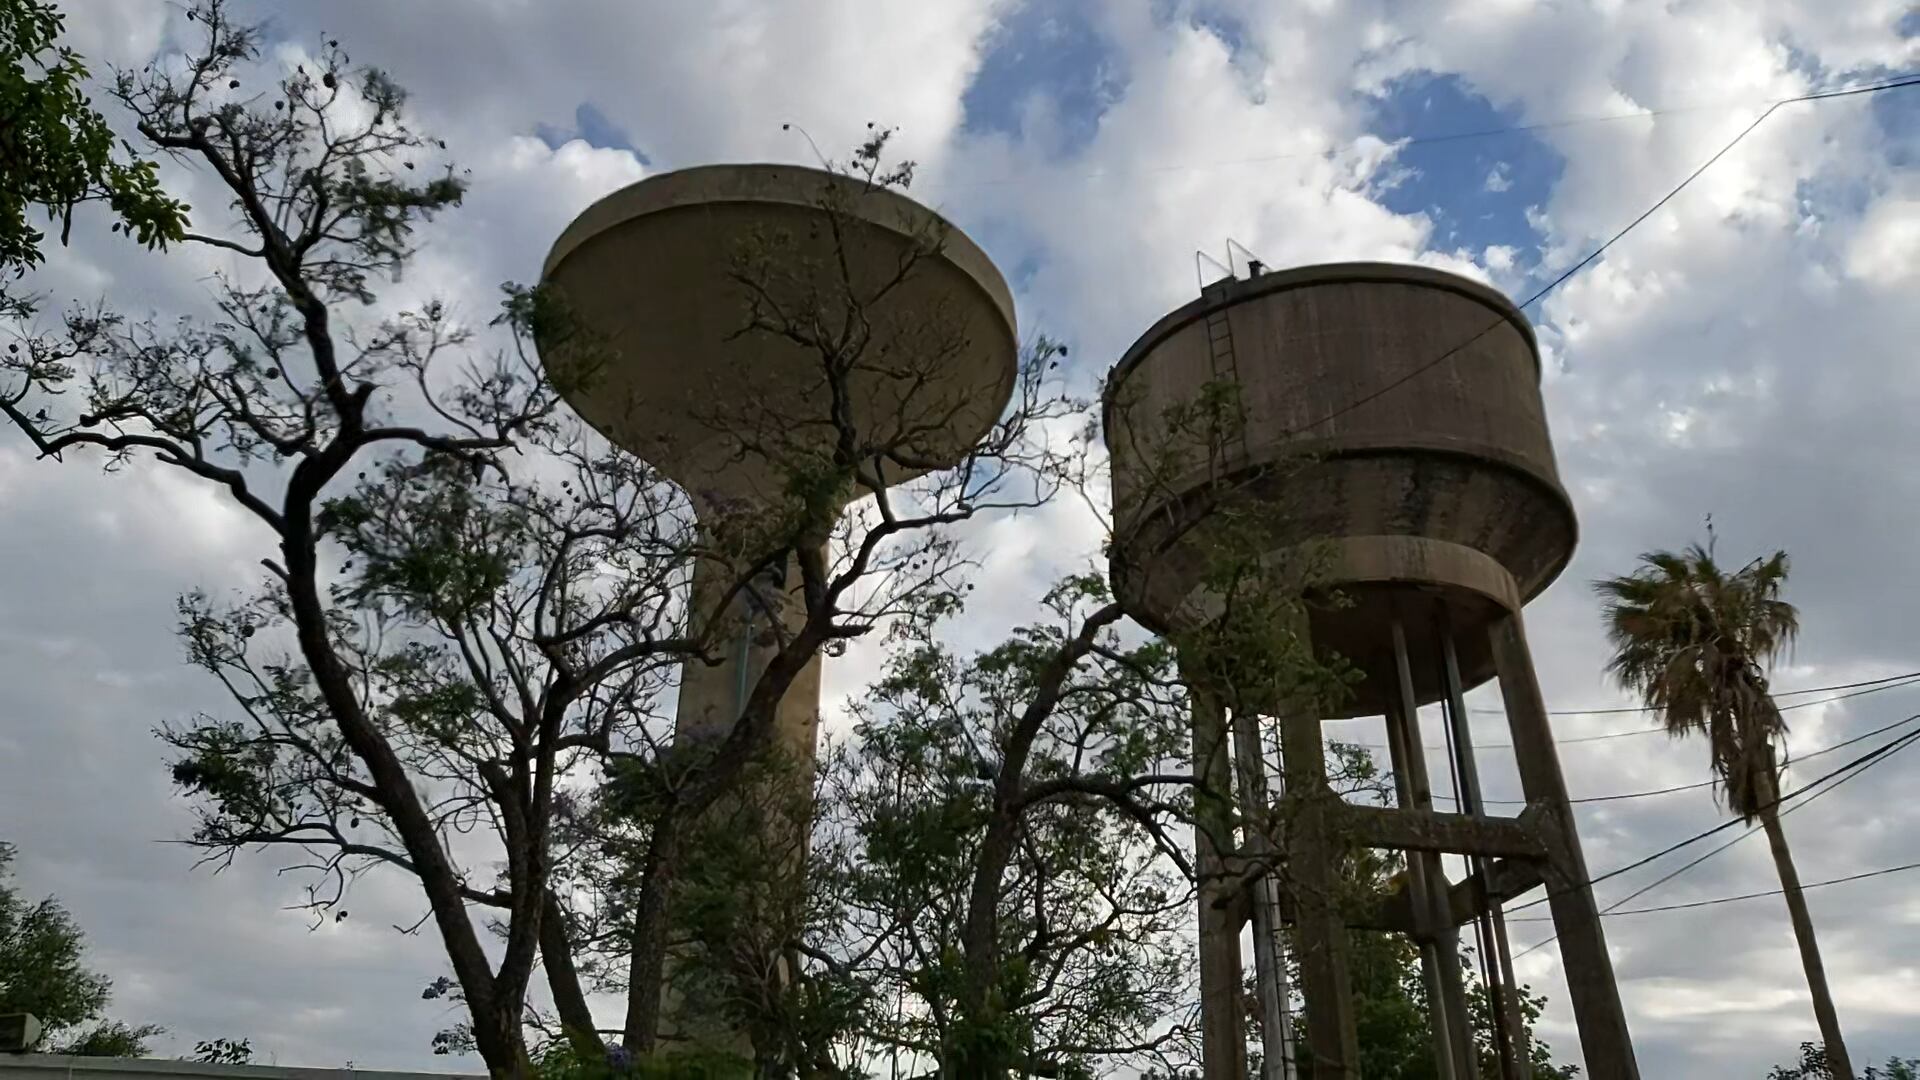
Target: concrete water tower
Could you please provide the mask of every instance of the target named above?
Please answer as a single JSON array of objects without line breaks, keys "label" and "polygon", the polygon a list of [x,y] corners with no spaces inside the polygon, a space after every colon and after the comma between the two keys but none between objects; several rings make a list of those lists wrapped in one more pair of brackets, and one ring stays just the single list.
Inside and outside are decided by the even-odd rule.
[{"label": "concrete water tower", "polygon": [[[962,461],[998,420],[1010,399],[1018,363],[1011,291],[984,251],[938,215],[898,193],[846,175],[784,165],[699,166],[650,177],[597,201],[567,226],[545,261],[543,276],[583,335],[540,345],[543,362],[560,377],[570,404],[611,441],[647,461],[684,490],[710,536],[719,521],[765,521],[798,508],[794,492],[853,452],[872,481],[889,486]],[[758,610],[743,592],[723,621],[731,639],[722,663],[683,666],[675,733],[676,746],[726,735],[758,676],[780,647],[765,620],[804,618],[792,562],[767,594],[784,597],[778,612]],[[776,740],[799,766],[811,765],[819,710],[820,661],[816,656],[797,677],[778,708]],[[693,609],[705,612],[737,577],[737,568],[704,559],[694,568]],[[797,342],[769,324],[789,319],[832,347]],[[832,513],[867,492],[847,486],[828,495]],[[690,1018],[668,1015],[665,1026],[685,1030]]]},{"label": "concrete water tower", "polygon": [[[1209,518],[1230,502],[1263,507],[1258,545],[1277,562],[1312,557],[1344,603],[1309,606],[1307,625],[1316,652],[1343,657],[1365,676],[1348,700],[1320,715],[1278,715],[1286,786],[1285,867],[1273,919],[1296,923],[1306,1022],[1300,1075],[1347,1080],[1358,1075],[1344,942],[1349,926],[1404,931],[1421,943],[1441,1076],[1478,1077],[1457,958],[1459,927],[1473,925],[1494,965],[1494,993],[1513,1000],[1501,904],[1526,889],[1546,885],[1590,1077],[1630,1080],[1638,1075],[1553,740],[1522,627],[1521,607],[1555,579],[1573,554],[1577,522],[1557,474],[1539,387],[1540,359],[1532,328],[1508,298],[1478,282],[1419,266],[1343,263],[1224,280],[1150,327],[1111,373],[1105,406],[1115,500],[1114,587],[1134,618],[1164,633],[1205,617]],[[1346,805],[1327,789],[1322,719],[1385,715],[1399,796],[1394,809]],[[1261,914],[1254,903],[1202,903],[1202,957],[1209,1077],[1239,1046],[1238,943],[1241,912]],[[1484,814],[1462,693],[1498,678],[1528,807],[1514,819]],[[1334,865],[1342,845],[1406,851],[1405,886],[1373,910],[1356,910],[1335,896]],[[1459,779],[1459,813],[1433,811],[1417,709],[1442,704]],[[1180,409],[1222,386],[1235,423],[1217,429],[1204,453],[1147,451],[1200,437],[1171,425]],[[1196,709],[1196,769],[1224,777],[1225,736]],[[1516,1076],[1526,1055],[1511,1024],[1493,1035]],[[1252,717],[1236,718],[1235,750],[1257,749]],[[1468,879],[1448,881],[1440,854],[1467,856]],[[1202,862],[1220,860],[1202,839]]]}]

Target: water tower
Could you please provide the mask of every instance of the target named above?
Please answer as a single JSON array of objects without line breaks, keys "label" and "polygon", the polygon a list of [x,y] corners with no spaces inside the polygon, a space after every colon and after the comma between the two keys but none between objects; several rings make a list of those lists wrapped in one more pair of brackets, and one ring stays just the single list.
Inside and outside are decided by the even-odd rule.
[{"label": "water tower", "polygon": [[[1364,677],[1337,716],[1385,716],[1399,797],[1394,809],[1347,805],[1327,786],[1320,715],[1278,715],[1287,796],[1283,882],[1262,878],[1274,922],[1295,922],[1306,1020],[1301,1076],[1348,1079],[1358,1075],[1344,940],[1349,926],[1405,932],[1421,943],[1442,1076],[1477,1077],[1457,958],[1460,927],[1473,926],[1494,966],[1495,994],[1513,984],[1500,905],[1526,889],[1546,885],[1590,1077],[1631,1080],[1638,1074],[1544,706],[1524,635],[1520,610],[1566,567],[1577,536],[1571,503],[1559,483],[1540,393],[1540,357],[1531,327],[1509,299],[1480,283],[1424,267],[1361,263],[1309,267],[1221,281],[1150,327],[1112,371],[1105,404],[1116,512],[1114,587],[1134,618],[1163,633],[1190,624],[1208,609],[1209,523],[1231,499],[1263,507],[1257,546],[1277,562],[1310,555],[1345,602],[1310,606],[1306,628],[1317,652],[1346,658]],[[1203,1010],[1210,1076],[1231,1074],[1239,1045],[1238,941],[1243,918],[1264,911],[1258,891],[1251,902],[1212,896],[1201,903]],[[1517,818],[1488,816],[1481,805],[1463,694],[1467,688],[1498,678],[1527,805]],[[1342,845],[1405,851],[1401,889],[1370,911],[1336,897],[1334,864]],[[1442,704],[1461,798],[1457,813],[1433,811],[1417,709]],[[1206,396],[1235,414],[1204,452],[1168,453],[1160,449],[1202,437],[1175,419]],[[1195,767],[1224,786],[1227,737],[1197,693]],[[1255,717],[1234,718],[1244,798],[1248,768],[1258,769]],[[1519,1075],[1524,1054],[1511,1023],[1494,1034]],[[1443,873],[1442,853],[1467,856],[1471,872],[1457,884]],[[1200,860],[1219,870],[1221,854],[1201,837]]]},{"label": "water tower", "polygon": [[[797,509],[796,490],[852,452],[871,481],[888,486],[961,462],[998,419],[1011,397],[1017,363],[1014,305],[1004,278],[978,246],[933,212],[894,191],[845,175],[786,165],[749,164],[690,168],[647,178],[593,203],[564,230],[545,261],[543,275],[583,335],[541,343],[542,358],[579,414],[613,442],[647,461],[686,491],[709,538],[720,544],[721,523],[765,523]],[[675,733],[676,746],[726,736],[759,674],[780,648],[768,619],[794,627],[805,616],[791,559],[757,600],[743,591],[720,620],[730,639],[720,663],[690,662],[683,666]],[[775,740],[800,766],[811,764],[819,709],[818,656],[797,677],[778,708]],[[717,558],[694,567],[693,611],[711,611],[739,570]],[[833,512],[867,492],[848,486],[830,494]],[[684,1031],[694,1026],[669,1004],[663,1027]]]}]

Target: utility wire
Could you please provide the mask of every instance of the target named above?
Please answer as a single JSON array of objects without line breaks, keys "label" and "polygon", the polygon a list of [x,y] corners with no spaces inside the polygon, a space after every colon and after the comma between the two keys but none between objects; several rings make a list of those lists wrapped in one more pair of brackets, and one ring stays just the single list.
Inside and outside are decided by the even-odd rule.
[{"label": "utility wire", "polygon": [[[1710,780],[1645,791],[1573,798],[1568,801],[1573,804],[1601,803],[1662,795],[1714,786],[1720,781]],[[1890,731],[1913,721],[1916,717],[1911,716],[1834,744],[1810,751],[1788,761],[1784,765],[1807,761]],[[1528,801],[1521,799],[1492,799],[1483,797],[1482,802],[1497,805],[1526,805]],[[1436,795],[1433,797],[1451,799],[1451,796]]]},{"label": "utility wire", "polygon": [[[1807,794],[1835,777],[1864,766],[1904,747],[1920,737],[1920,730],[1905,734],[1834,769],[1805,785],[1771,800],[1766,806],[1778,806]],[[1577,887],[1585,888],[1639,868],[1742,823],[1741,819],[1733,818],[1639,859],[1587,880]],[[1508,909],[1512,913],[1545,903],[1567,890],[1556,893],[1551,892],[1533,901]],[[1920,719],[1917,713],[1912,719]]]},{"label": "utility wire", "polygon": [[[1768,806],[1776,806],[1812,791],[1836,776],[1865,769],[1920,740],[1920,731],[1905,734],[1804,786],[1775,799]],[[1741,823],[1743,819],[1735,818],[1634,862],[1588,880],[1588,886],[1648,864],[1666,855]],[[1615,914],[1620,906],[1695,866],[1756,831],[1760,828],[1754,827],[1741,835],[1616,902],[1600,912],[1601,915]],[[1508,910],[1511,921],[1536,921],[1525,917],[1514,919],[1511,914],[1549,901],[1561,893],[1551,893],[1540,898]],[[1557,933],[1514,954],[1516,959],[1544,947],[1557,939]],[[1826,791],[1834,790],[1852,776],[1848,775]],[[1814,793],[1804,806],[1818,798],[1823,792]],[[1909,719],[1920,719],[1919,714]]]},{"label": "utility wire", "polygon": [[[1599,258],[1616,243],[1662,208],[1729,152],[1784,105],[1879,92],[1920,84],[1920,75],[1910,75],[1894,80],[1862,87],[1811,93],[1775,101],[1750,124],[1650,207],[1583,258],[1516,306],[1524,311]],[[1388,394],[1457,355],[1508,322],[1503,315],[1466,340],[1370,392],[1318,418],[1281,433],[1280,438],[1289,438],[1325,424]]]},{"label": "utility wire", "polygon": [[[1712,849],[1602,909],[1601,914],[1608,914],[1646,893],[1685,873],[1758,832],[1765,826],[1754,826],[1732,839]],[[1886,758],[1882,757],[1840,778],[1832,784],[1813,794],[1805,800],[1782,811],[1778,817],[1784,818],[1799,810],[1811,805],[1820,798],[1834,791]],[[1517,921],[1551,921],[1544,917],[1520,917]],[[1901,748],[1920,736],[1919,732],[1901,737],[1907,741]]]},{"label": "utility wire", "polygon": [[[1868,687],[1818,699],[1780,706],[1778,711],[1784,712],[1821,705],[1887,690],[1899,689],[1920,684],[1920,671],[1860,685]],[[1597,742],[1630,737],[1667,733],[1664,727],[1650,726],[1615,732],[1556,738],[1555,743],[1562,745]],[[1383,744],[1334,740],[1349,745],[1372,750],[1388,749]],[[1476,749],[1512,749],[1512,743],[1489,742],[1476,744]],[[1811,693],[1821,689],[1841,689],[1837,686],[1784,692],[1774,695]],[[1444,751],[1445,746],[1422,743],[1423,749],[1430,751]],[[1631,711],[1640,712],[1652,710],[1636,709]],[[1503,709],[1493,711],[1503,714]]]},{"label": "utility wire", "polygon": [[[1707,907],[1760,898],[1785,895],[1784,888],[1697,901],[1612,911],[1605,913],[1616,916],[1635,915]],[[1863,880],[1875,877],[1920,869],[1920,863],[1910,863],[1801,885],[1802,891]]]},{"label": "utility wire", "polygon": [[[1772,691],[1770,695],[1777,699],[1830,691],[1842,691],[1916,679],[1920,679],[1920,670],[1901,674],[1857,682],[1817,687]],[[1605,708],[1548,710],[1548,716],[1642,714],[1660,711],[1654,706],[1627,706]],[[1469,711],[1484,714],[1504,715],[1505,709],[1480,708]],[[1804,706],[1796,705],[1790,707],[1795,708]]]}]

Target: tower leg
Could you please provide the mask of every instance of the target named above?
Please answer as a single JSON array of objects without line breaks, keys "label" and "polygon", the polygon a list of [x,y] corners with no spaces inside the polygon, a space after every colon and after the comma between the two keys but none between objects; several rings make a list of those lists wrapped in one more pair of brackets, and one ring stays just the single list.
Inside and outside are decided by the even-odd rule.
[{"label": "tower leg", "polygon": [[[1478,1068],[1460,963],[1458,928],[1453,924],[1448,881],[1441,858],[1436,852],[1407,852],[1409,866],[1421,865],[1425,896],[1413,896],[1417,912],[1423,910],[1435,957],[1433,969],[1437,977],[1437,993],[1432,994],[1441,1007],[1432,1011],[1431,1021],[1436,1030],[1444,1028],[1452,1063],[1450,1074],[1465,1079],[1477,1076]],[[1388,711],[1388,725],[1399,729],[1403,760],[1396,763],[1396,772],[1405,772],[1412,809],[1431,810],[1432,798],[1404,628],[1397,618],[1391,626],[1399,688],[1398,709]]]},{"label": "tower leg", "polygon": [[[1443,1080],[1458,1080],[1443,977],[1440,966],[1440,946],[1431,925],[1433,883],[1429,881],[1429,864],[1423,853],[1410,852],[1406,854],[1408,894],[1417,929],[1415,936],[1421,959],[1423,982],[1427,992],[1430,1033],[1434,1051],[1436,1076]],[[1397,802],[1404,807],[1416,806],[1407,764],[1408,742],[1398,708],[1391,706],[1386,719],[1390,760],[1394,773]]]},{"label": "tower leg", "polygon": [[[770,746],[736,790],[716,801],[693,827],[750,836],[759,865],[771,868],[752,882],[741,882],[742,895],[755,898],[742,914],[765,940],[786,940],[804,905],[804,872],[810,834],[812,777],[818,727],[822,659],[817,653],[795,676],[776,707]],[[781,635],[797,632],[806,615],[797,563],[791,555],[785,564],[758,579],[751,593],[737,593],[724,611],[715,610],[736,578],[731,571],[704,560],[695,565],[692,593],[696,620],[713,619],[712,625],[699,627],[713,634],[724,659],[717,665],[694,659],[683,662],[673,738],[675,750],[692,751],[718,744],[734,731],[750,694],[781,647]],[[668,947],[657,1032],[667,1051],[713,1051],[751,1060],[755,1050],[746,1030],[700,1002],[687,1000],[682,983],[696,961],[695,947],[685,942]],[[782,985],[791,977],[781,955],[767,956],[758,968]]]},{"label": "tower leg", "polygon": [[1578,837],[1544,702],[1532,664],[1519,612],[1513,612],[1493,626],[1490,633],[1493,655],[1510,728],[1523,791],[1529,803],[1550,808],[1559,826],[1562,870],[1550,876],[1572,879],[1548,882],[1550,906],[1590,1080],[1637,1080],[1639,1076],[1611,962]]},{"label": "tower leg", "polygon": [[[1469,858],[1469,869],[1482,911],[1478,918],[1478,938],[1493,1024],[1493,1036],[1504,1080],[1530,1080],[1530,1065],[1525,1047],[1525,1031],[1518,1009],[1503,911],[1489,891],[1485,860],[1477,854]],[[1455,760],[1460,812],[1477,816],[1485,813],[1471,728],[1452,631],[1443,607],[1437,626],[1447,698],[1447,716]]]},{"label": "tower leg", "polygon": [[1327,785],[1321,722],[1316,715],[1289,710],[1280,717],[1288,816],[1284,832],[1296,903],[1302,990],[1305,1001],[1306,1038],[1295,1054],[1301,1076],[1313,1080],[1358,1080],[1358,1042],[1353,1013],[1345,918],[1341,911],[1326,807],[1338,798]]},{"label": "tower leg", "polygon": [[[1286,965],[1276,869],[1269,868],[1251,883],[1253,946],[1261,1020],[1263,1080],[1296,1080],[1291,1056],[1292,1032],[1287,1009],[1291,990]],[[1257,717],[1250,714],[1232,717],[1235,764],[1244,818],[1248,823],[1244,844],[1255,857],[1270,857],[1274,845],[1262,828],[1269,822],[1270,800]]]},{"label": "tower leg", "polygon": [[1196,792],[1196,870],[1200,878],[1197,889],[1203,1080],[1246,1080],[1246,1047],[1242,1008],[1242,973],[1238,926],[1229,902],[1231,890],[1224,886],[1226,872],[1222,849],[1232,835],[1229,808],[1231,782],[1225,716],[1217,700],[1189,684],[1193,707],[1193,762],[1203,786]]}]

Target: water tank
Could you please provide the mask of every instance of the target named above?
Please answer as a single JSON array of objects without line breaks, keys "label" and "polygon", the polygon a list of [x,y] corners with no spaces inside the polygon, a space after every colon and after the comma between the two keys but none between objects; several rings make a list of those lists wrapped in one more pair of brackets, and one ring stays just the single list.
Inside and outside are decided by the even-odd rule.
[{"label": "water tank", "polygon": [[[1524,315],[1502,293],[1469,279],[1422,266],[1349,262],[1299,268],[1219,283],[1152,325],[1110,374],[1104,405],[1117,525],[1112,569],[1117,593],[1134,617],[1163,633],[1204,609],[1208,517],[1222,496],[1259,500],[1263,543],[1275,557],[1311,555],[1339,602],[1314,604],[1311,620],[1316,647],[1352,661],[1368,675],[1338,716],[1382,712],[1394,685],[1390,623],[1401,618],[1412,646],[1416,693],[1423,703],[1444,695],[1434,628],[1438,620],[1456,637],[1467,686],[1493,676],[1484,628],[1505,610],[1515,610],[1545,588],[1570,561],[1576,538],[1575,514],[1558,478],[1542,401],[1538,344]],[[1179,416],[1210,391],[1235,420],[1210,436]]]},{"label": "water tank", "polygon": [[[700,504],[714,498],[763,502],[778,497],[793,468],[833,449],[835,408],[843,407],[865,445],[898,444],[901,451],[884,476],[889,484],[959,461],[991,428],[1011,397],[1017,354],[1013,300],[1005,281],[981,249],[938,215],[895,191],[840,174],[789,165],[731,164],[682,169],[647,178],[596,201],[564,230],[545,261],[543,276],[584,334],[540,343],[543,362],[559,376],[583,356],[593,356],[596,370],[565,396],[586,421],[681,484]],[[782,324],[833,343],[830,358],[782,333]],[[844,365],[839,403],[827,365]]]}]

